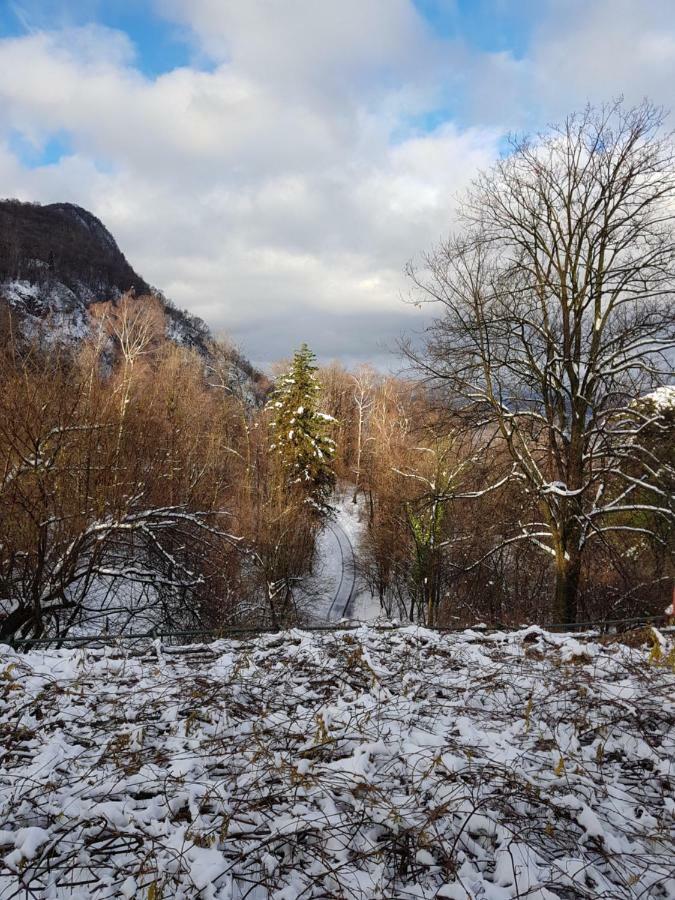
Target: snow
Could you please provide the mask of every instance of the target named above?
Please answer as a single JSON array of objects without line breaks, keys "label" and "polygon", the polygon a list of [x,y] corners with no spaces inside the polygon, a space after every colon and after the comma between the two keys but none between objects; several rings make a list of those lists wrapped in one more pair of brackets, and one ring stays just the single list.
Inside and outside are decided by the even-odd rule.
[{"label": "snow", "polygon": [[4,858],[5,863],[10,869],[17,870],[23,862],[34,858],[39,848],[48,841],[50,837],[49,832],[40,827],[32,826],[33,827],[21,828],[14,834],[9,833],[12,837],[15,850]]},{"label": "snow", "polygon": [[[352,496],[353,489],[350,485],[349,493],[343,494],[338,513],[338,521],[354,548],[357,556],[361,542],[365,535],[367,525],[366,518],[367,514],[363,494],[358,495],[356,505],[353,501]],[[357,578],[350,606],[350,617],[361,622],[373,622],[382,617],[382,611],[379,599]]]},{"label": "snow", "polygon": [[312,620],[318,624],[338,621],[343,618],[365,622],[375,622],[381,615],[379,600],[363,585],[358,573],[358,557],[359,547],[366,529],[365,510],[363,500],[360,496],[357,503],[353,503],[353,486],[344,485],[337,490],[333,500],[334,515],[318,536],[314,572],[304,585]]},{"label": "snow", "polygon": [[27,281],[18,279],[3,281],[1,288],[3,294],[12,305],[24,303],[38,298],[40,294],[40,287]]},{"label": "snow", "polygon": [[89,325],[85,306],[86,300],[92,298],[90,289],[84,284],[79,285],[77,294],[63,283],[51,280],[42,285],[35,284],[27,280],[16,279],[0,281],[0,297],[5,298],[11,306],[21,310],[25,317],[23,328],[28,336],[39,336],[48,343],[65,342],[76,342],[89,335]]},{"label": "snow", "polygon": [[650,662],[649,649],[530,629],[512,633],[470,631],[449,635],[414,627],[385,630],[364,626],[352,631],[285,633],[183,648],[163,647],[157,641],[133,652],[119,647],[0,653],[0,896],[213,898],[219,900],[314,897],[423,898],[576,900],[675,897],[672,848],[675,774],[675,674],[671,668],[672,633],[663,633],[663,662]]},{"label": "snow", "polygon": [[652,392],[646,395],[643,399],[651,401],[656,409],[656,412],[661,413],[675,409],[675,385],[665,385],[658,388]]}]

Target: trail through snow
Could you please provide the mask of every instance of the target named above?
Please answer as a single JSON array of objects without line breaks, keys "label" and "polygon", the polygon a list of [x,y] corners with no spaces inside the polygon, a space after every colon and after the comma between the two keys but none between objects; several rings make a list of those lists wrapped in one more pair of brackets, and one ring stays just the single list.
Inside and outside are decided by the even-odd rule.
[{"label": "trail through snow", "polygon": [[335,517],[325,525],[317,541],[316,558],[314,573],[306,585],[307,594],[311,596],[311,616],[314,622],[322,624],[347,618],[365,622],[374,622],[380,614],[379,602],[361,581],[358,575],[356,563],[359,546],[366,528],[364,507],[361,499],[355,504],[350,490],[341,490],[335,497]]}]

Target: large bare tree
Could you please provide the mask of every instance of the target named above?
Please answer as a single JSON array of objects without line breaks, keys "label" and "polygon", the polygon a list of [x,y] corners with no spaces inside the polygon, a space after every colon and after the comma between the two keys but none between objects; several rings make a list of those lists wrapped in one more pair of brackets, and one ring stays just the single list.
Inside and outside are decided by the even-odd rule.
[{"label": "large bare tree", "polygon": [[416,359],[428,376],[444,385],[453,406],[507,446],[516,476],[537,500],[541,521],[517,522],[508,540],[533,540],[555,561],[556,611],[566,623],[576,620],[583,559],[592,540],[612,541],[620,531],[639,540],[655,519],[672,520],[673,511],[663,464],[643,435],[663,423],[635,399],[671,378],[674,340],[673,293],[675,286],[675,161],[671,137],[664,132],[662,112],[647,101],[632,109],[620,102],[585,110],[534,139],[514,139],[509,153],[476,179],[463,204],[457,233],[425,256],[423,265],[409,264],[415,299],[438,301],[444,309],[431,328],[426,353]]}]

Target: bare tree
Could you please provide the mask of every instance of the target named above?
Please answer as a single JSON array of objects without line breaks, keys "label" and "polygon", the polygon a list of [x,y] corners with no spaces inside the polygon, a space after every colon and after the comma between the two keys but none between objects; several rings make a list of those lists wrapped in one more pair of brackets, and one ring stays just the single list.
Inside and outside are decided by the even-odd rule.
[{"label": "bare tree", "polygon": [[353,502],[357,503],[358,493],[361,488],[362,462],[365,444],[369,442],[371,438],[368,433],[369,418],[374,402],[374,388],[376,377],[374,370],[367,366],[362,366],[351,378],[353,386],[352,401],[356,411],[356,446],[354,452],[354,483]]},{"label": "bare tree", "polygon": [[112,343],[115,352],[121,361],[119,392],[119,417],[114,465],[116,474],[119,468],[121,447],[127,418],[128,406],[130,402],[134,370],[136,363],[155,349],[165,331],[165,317],[157,298],[150,296],[136,297],[131,293],[127,293],[117,302],[98,304],[93,311],[95,316],[100,319],[100,331],[108,336]]},{"label": "bare tree", "polygon": [[[230,496],[231,456],[220,451],[228,436],[215,397],[201,387],[201,368],[187,351],[172,350],[137,387],[141,401],[120,412],[119,379],[99,375],[96,344],[75,362],[66,354],[8,346],[0,354],[0,639],[63,635],[73,626],[91,628],[111,616],[115,623],[146,621],[154,625],[199,623],[214,605],[224,606],[240,543],[228,530],[234,519],[223,511]],[[125,415],[125,427],[120,438],[120,414]]]},{"label": "bare tree", "polygon": [[653,517],[672,522],[673,506],[662,486],[661,463],[644,435],[656,419],[634,400],[670,377],[674,339],[672,308],[675,283],[675,162],[671,138],[663,133],[663,113],[648,102],[627,110],[621,101],[596,109],[589,107],[535,140],[514,140],[510,153],[477,179],[464,202],[460,220],[463,230],[427,254],[423,266],[409,265],[415,299],[441,302],[444,312],[431,328],[426,353],[415,359],[428,376],[445,386],[451,403],[492,439],[498,433],[513,459],[514,474],[537,501],[540,521],[517,522],[508,540],[529,540],[551,555],[556,567],[556,612],[566,623],[576,620],[582,562],[591,540],[608,541],[618,532],[653,537]]}]

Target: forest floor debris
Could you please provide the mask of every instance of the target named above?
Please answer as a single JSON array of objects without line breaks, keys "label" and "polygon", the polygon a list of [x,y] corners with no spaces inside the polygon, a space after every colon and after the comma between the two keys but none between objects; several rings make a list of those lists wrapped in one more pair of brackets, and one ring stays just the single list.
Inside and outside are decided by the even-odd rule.
[{"label": "forest floor debris", "polygon": [[299,900],[303,898],[448,898],[454,900],[675,898],[675,654],[670,636],[638,647],[549,633],[535,627],[517,632],[441,634],[414,626],[386,632],[364,626],[353,632],[311,633],[295,630],[245,641],[223,640],[182,651],[156,644],[131,652],[118,647],[0,653],[0,897],[117,897]]}]

